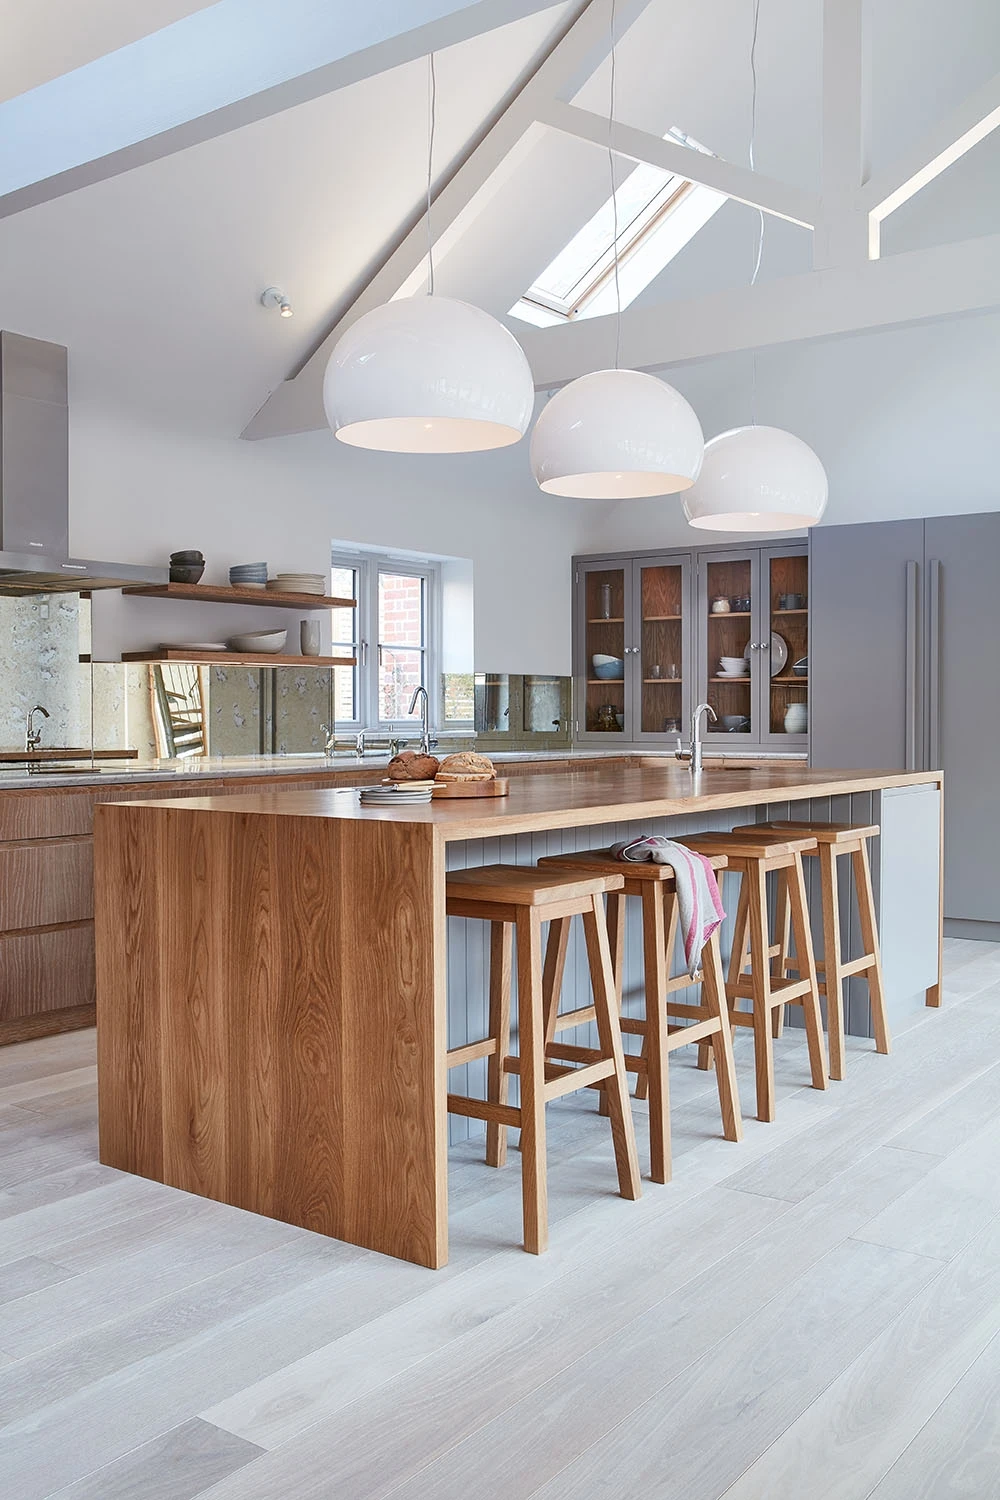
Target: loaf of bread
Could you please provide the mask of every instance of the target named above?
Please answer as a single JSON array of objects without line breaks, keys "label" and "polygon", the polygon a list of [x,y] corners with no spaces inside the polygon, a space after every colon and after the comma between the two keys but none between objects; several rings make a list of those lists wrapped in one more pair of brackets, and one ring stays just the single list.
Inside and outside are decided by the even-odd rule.
[{"label": "loaf of bread", "polygon": [[446,757],[441,763],[436,778],[439,782],[466,781],[487,781],[496,779],[496,771],[491,759],[472,751],[463,751]]},{"label": "loaf of bread", "polygon": [[436,757],[409,750],[404,750],[390,761],[386,771],[386,779],[396,782],[433,780],[437,774],[441,763]]}]

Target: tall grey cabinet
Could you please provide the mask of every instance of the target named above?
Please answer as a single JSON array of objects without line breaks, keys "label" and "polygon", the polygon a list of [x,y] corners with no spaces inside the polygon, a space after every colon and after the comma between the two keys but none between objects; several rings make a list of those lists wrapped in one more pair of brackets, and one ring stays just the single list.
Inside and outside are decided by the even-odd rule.
[{"label": "tall grey cabinet", "polygon": [[1000,880],[996,852],[1000,844],[1000,802],[994,772],[1000,720],[1000,513],[816,529],[812,535],[811,760],[816,767],[932,769],[945,770],[945,914],[952,932],[1000,939]]}]

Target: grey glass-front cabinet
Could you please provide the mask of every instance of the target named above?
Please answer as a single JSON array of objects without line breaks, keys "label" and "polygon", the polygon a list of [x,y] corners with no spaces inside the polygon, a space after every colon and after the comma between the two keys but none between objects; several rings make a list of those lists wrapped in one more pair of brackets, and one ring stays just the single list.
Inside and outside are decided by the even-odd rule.
[{"label": "grey glass-front cabinet", "polygon": [[575,729],[577,740],[592,743],[672,746],[679,735],[687,740],[691,710],[697,702],[710,702],[718,718],[706,726],[709,740],[747,747],[805,748],[808,743],[808,555],[805,542],[583,559],[575,561]]}]

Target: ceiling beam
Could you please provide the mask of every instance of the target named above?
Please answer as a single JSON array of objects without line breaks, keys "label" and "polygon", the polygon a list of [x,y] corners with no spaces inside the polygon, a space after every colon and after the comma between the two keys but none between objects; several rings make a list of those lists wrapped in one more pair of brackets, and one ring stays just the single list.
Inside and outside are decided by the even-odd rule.
[{"label": "ceiling beam", "polygon": [[370,0],[348,7],[325,0],[222,0],[0,105],[0,219],[193,146],[550,7],[554,0],[389,0]]},{"label": "ceiling beam", "polygon": [[868,258],[868,228],[866,215],[858,209],[854,199],[867,170],[870,129],[870,112],[868,6],[865,0],[823,0],[821,180],[822,215],[816,227],[813,244],[814,265],[819,268],[864,261]]},{"label": "ceiling beam", "polygon": [[[539,113],[553,97],[576,92],[610,52],[607,0],[584,0],[584,5],[509,106],[434,198],[431,221],[435,249],[443,256],[530,145]],[[276,389],[243,431],[243,438],[254,439],[312,430],[325,426],[321,386],[329,355],[342,332],[367,311],[387,301],[420,280],[427,251],[427,217],[422,213],[404,234],[363,290],[335,315],[328,333],[295,375]],[[619,40],[652,0],[618,0],[616,32]]]},{"label": "ceiling beam", "polygon": [[[1000,234],[896,255],[885,259],[806,273],[694,299],[626,309],[622,315],[622,360],[631,368],[653,370],[753,349],[827,339],[1000,308]],[[531,364],[537,388],[546,389],[563,385],[586,370],[606,367],[615,342],[614,316],[604,316],[542,330],[518,327],[518,335]]]},{"label": "ceiling beam", "polygon": [[862,187],[856,196],[856,209],[869,215],[871,223],[871,253],[876,257],[879,251],[880,225],[888,216],[951,166],[1000,125],[1000,74],[996,74],[982,87],[964,100],[956,109],[940,120],[900,158],[888,168],[872,176]]},{"label": "ceiling beam", "polygon": [[618,122],[610,126],[606,117],[559,100],[552,100],[538,113],[540,123],[580,139],[589,141],[605,150],[610,142],[614,151],[618,154],[681,176],[769,214],[809,228],[816,223],[819,213],[818,197],[714,156]]}]

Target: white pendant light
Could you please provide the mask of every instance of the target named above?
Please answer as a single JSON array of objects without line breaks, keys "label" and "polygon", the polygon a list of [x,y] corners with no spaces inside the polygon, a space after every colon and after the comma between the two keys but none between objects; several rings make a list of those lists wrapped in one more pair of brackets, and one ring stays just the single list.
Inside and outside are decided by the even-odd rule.
[{"label": "white pendant light", "polygon": [[822,515],[829,495],[826,472],[814,451],[803,441],[787,431],[767,426],[747,426],[724,432],[707,443],[699,479],[684,497],[684,512],[692,526],[705,530],[761,532],[793,530],[817,524]]},{"label": "white pendant light", "polygon": [[456,453],[494,449],[517,443],[527,430],[534,406],[533,378],[523,350],[509,330],[479,307],[434,295],[433,236],[431,226],[433,155],[436,114],[436,78],[433,52],[429,56],[429,122],[426,191],[428,295],[400,298],[375,308],[355,321],[335,346],[325,371],[323,397],[327,419],[338,439],[353,446],[386,451],[418,453]]},{"label": "white pendant light", "polygon": [[534,402],[533,378],[526,357],[510,331],[484,311],[463,301],[419,294],[379,306],[357,320],[337,343],[326,369],[323,394],[327,418],[338,439],[353,446],[399,452],[445,453],[496,449],[519,441],[529,426]]},{"label": "white pendant light", "polygon": [[623,499],[668,494],[687,489],[698,475],[704,447],[703,432],[694,410],[674,388],[653,376],[633,370],[609,369],[582,376],[557,392],[540,413],[531,438],[530,461],[536,482],[546,493],[583,498]]}]

